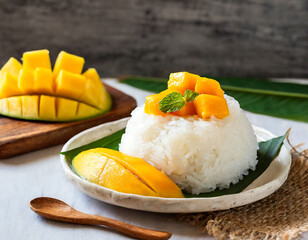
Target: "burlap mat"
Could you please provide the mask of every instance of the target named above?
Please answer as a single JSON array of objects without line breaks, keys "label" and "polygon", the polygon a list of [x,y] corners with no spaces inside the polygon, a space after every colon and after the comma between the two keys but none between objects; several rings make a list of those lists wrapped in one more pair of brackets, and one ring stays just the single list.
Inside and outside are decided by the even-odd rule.
[{"label": "burlap mat", "polygon": [[218,239],[295,239],[303,232],[308,230],[308,149],[299,153],[293,146],[291,152],[293,161],[288,179],[280,189],[268,197],[255,203],[229,210],[209,213],[186,214],[178,216],[178,220],[188,222],[192,225],[197,225],[202,232],[206,232]]}]

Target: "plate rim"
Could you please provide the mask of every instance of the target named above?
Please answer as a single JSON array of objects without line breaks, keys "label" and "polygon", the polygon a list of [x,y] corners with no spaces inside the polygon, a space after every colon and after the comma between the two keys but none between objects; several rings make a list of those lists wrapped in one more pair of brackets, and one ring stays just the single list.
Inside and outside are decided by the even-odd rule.
[{"label": "plate rim", "polygon": [[[154,203],[158,201],[165,203],[173,203],[178,202],[193,203],[193,204],[201,202],[220,200],[225,198],[230,199],[245,195],[246,199],[250,194],[259,195],[254,200],[243,204],[232,204],[228,207],[220,208],[222,207],[212,207],[211,210],[204,210],[207,211],[211,211],[224,210],[244,205],[258,201],[268,196],[281,187],[286,180],[287,179],[291,164],[291,155],[284,143],[278,156],[280,156],[282,151],[288,154],[287,164],[283,172],[287,172],[285,175],[281,176],[281,174],[276,178],[267,183],[240,193],[219,196],[207,198],[198,197],[194,198],[169,198],[145,196],[133,194],[119,192],[96,184],[88,181],[82,178],[71,169],[65,156],[60,154],[60,161],[66,178],[70,181],[86,194],[94,198],[107,203],[132,209],[154,212],[175,213],[180,213],[200,212],[200,210],[186,211],[164,211],[152,209],[145,209],[142,207],[133,207],[123,203],[115,202],[114,198],[122,197],[123,199],[140,200],[145,200]],[[62,148],[61,152],[70,150],[71,144],[82,136],[90,134],[98,129],[121,123],[129,120],[131,118],[129,117],[110,122],[101,124],[83,131],[79,133],[67,141]],[[87,186],[94,189],[105,192],[110,195],[111,199],[102,199],[86,190],[83,186]],[[254,131],[260,131],[266,134],[271,138],[278,137],[266,129],[253,125]],[[266,194],[262,194],[261,188],[267,187],[270,186],[275,186],[267,190],[269,190]],[[282,176],[283,178],[280,182],[278,181]],[[116,130],[112,132],[118,131]]]}]

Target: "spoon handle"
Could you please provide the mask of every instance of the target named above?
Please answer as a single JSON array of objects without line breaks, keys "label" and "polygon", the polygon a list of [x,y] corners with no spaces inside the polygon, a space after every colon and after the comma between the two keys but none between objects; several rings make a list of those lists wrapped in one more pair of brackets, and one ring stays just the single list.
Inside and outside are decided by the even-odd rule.
[{"label": "spoon handle", "polygon": [[120,221],[96,215],[91,215],[87,214],[87,217],[81,218],[83,219],[79,222],[83,224],[98,225],[103,225],[120,232],[124,234],[137,239],[154,240],[162,240],[169,239],[172,235],[171,233],[167,232],[153,230],[140,227],[133,225]]}]

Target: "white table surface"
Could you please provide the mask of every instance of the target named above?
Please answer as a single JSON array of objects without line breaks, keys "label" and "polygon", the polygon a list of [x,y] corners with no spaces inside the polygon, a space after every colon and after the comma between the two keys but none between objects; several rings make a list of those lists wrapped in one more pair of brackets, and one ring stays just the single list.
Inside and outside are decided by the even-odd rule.
[{"label": "white table surface", "polygon": [[[63,239],[67,240],[92,239],[129,239],[124,236],[102,227],[84,226],[56,222],[44,219],[32,212],[29,207],[29,202],[34,198],[42,196],[54,197],[62,200],[79,210],[88,213],[101,215],[141,226],[165,231],[169,231],[173,233],[172,239],[214,239],[208,235],[199,233],[196,226],[190,226],[186,223],[181,222],[171,221],[172,215],[145,212],[127,209],[120,207],[109,205],[94,199],[82,193],[65,179],[60,165],[58,152],[59,153],[63,145],[57,146],[7,159],[0,161],[0,240],[46,240]],[[247,113],[248,117],[253,124],[267,129],[277,135],[283,135],[288,128],[292,128],[290,138],[293,144],[305,142],[307,148],[308,140],[308,124],[255,114]],[[144,104],[144,98],[151,93],[139,90],[123,84],[118,83],[110,78],[105,81],[111,85],[136,98],[138,105]],[[308,239],[308,233],[304,233],[304,239]]]}]

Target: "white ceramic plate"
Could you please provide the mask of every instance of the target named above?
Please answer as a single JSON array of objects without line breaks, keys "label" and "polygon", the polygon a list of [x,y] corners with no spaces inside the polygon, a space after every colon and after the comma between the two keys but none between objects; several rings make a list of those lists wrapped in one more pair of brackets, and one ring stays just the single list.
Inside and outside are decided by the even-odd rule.
[{"label": "white ceramic plate", "polygon": [[[209,198],[168,198],[150,197],[123,193],[112,190],[87,181],[78,176],[73,170],[70,162],[61,154],[61,163],[66,177],[81,190],[88,195],[99,200],[115,205],[133,209],[155,212],[170,213],[184,213],[212,211],[228,209],[240,206],[254,202],[264,198],[271,194],[281,186],[287,178],[291,163],[291,156],[287,148],[283,145],[279,154],[266,171],[241,193]],[[82,132],[75,136],[66,143],[61,151],[66,151],[94,141],[119,130],[125,127],[129,118],[119,120],[100,125]],[[254,126],[254,128],[258,141],[265,141],[276,136],[264,129]]]}]

